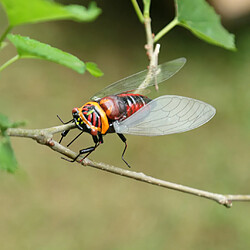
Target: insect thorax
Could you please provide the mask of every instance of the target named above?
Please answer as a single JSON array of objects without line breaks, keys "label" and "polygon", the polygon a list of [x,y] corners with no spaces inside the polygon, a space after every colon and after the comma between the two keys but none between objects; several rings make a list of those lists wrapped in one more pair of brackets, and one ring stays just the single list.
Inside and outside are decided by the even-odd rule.
[{"label": "insect thorax", "polygon": [[[77,126],[77,122],[81,122],[80,123],[79,125],[84,123],[87,129],[87,132],[91,133],[92,135],[96,135],[98,132],[102,134],[105,134],[109,127],[109,125],[107,117],[105,113],[97,102],[89,102],[85,104],[80,108],[78,108],[78,113],[80,120],[78,119],[76,123]],[[82,129],[82,130],[86,130],[86,129]]]}]

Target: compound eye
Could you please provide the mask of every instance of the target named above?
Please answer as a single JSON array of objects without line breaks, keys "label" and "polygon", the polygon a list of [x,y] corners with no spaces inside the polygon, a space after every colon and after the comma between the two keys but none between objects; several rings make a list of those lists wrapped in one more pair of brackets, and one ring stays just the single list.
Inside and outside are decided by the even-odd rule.
[{"label": "compound eye", "polygon": [[73,114],[78,112],[78,108],[73,108],[72,113]]},{"label": "compound eye", "polygon": [[93,129],[92,129],[90,133],[92,134],[90,135],[96,136],[97,134],[97,130]]}]

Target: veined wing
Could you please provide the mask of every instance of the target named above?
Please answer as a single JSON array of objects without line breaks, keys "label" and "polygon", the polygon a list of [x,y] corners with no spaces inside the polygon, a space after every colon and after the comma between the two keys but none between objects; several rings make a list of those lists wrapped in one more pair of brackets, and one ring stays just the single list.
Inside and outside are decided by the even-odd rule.
[{"label": "veined wing", "polygon": [[161,96],[153,100],[149,103],[140,109],[135,113],[131,116],[124,120],[120,122],[117,121],[113,123],[114,128],[116,133],[139,135],[148,136],[155,136],[162,135],[185,132],[186,131],[191,130],[200,126],[207,122],[214,116],[216,112],[215,108],[208,104],[204,102],[190,98],[186,97],[171,95],[164,95],[166,96]]},{"label": "veined wing", "polygon": [[155,69],[151,71],[147,70],[145,70],[125,78],[118,81],[108,86],[99,92],[96,93],[91,99],[95,101],[96,101],[105,96],[118,94],[123,92],[132,91],[138,89],[143,89],[156,83],[158,84],[170,78],[182,68],[186,61],[186,59],[184,58],[181,58],[170,61],[160,65]]}]

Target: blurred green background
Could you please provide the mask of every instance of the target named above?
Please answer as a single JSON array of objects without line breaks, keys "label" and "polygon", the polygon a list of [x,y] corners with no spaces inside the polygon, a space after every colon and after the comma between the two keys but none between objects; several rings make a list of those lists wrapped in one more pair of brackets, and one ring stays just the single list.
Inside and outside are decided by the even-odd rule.
[{"label": "blurred green background", "polygon": [[[250,203],[234,203],[232,208],[228,209],[211,201],[139,182],[61,160],[59,154],[29,139],[11,138],[21,169],[14,175],[0,172],[0,249],[61,249],[242,249],[250,249]],[[181,134],[158,137],[146,137],[128,136],[128,148],[125,159],[132,165],[132,170],[166,180],[217,193],[250,194],[250,155],[250,115],[250,43],[249,20],[243,18],[226,22],[227,28],[236,35],[237,52],[232,52],[204,43],[182,28],[176,28],[161,40],[160,63],[184,56],[188,61],[185,67],[174,77],[160,86],[160,92],[152,95],[176,94],[196,98],[212,104],[217,110],[216,116],[207,124],[198,129]],[[19,61],[2,72],[0,87],[0,112],[6,114],[14,120],[28,120],[27,128],[42,128],[60,125],[56,113],[65,121],[71,119],[71,109],[87,102],[92,95],[108,84],[145,68],[148,62],[144,50],[145,39],[144,28],[139,22],[129,1],[101,1],[97,4],[102,8],[103,13],[95,22],[82,24],[67,21],[53,22],[19,27],[13,31],[44,42],[76,55],[84,61],[95,61],[105,74],[102,78],[94,78],[88,74],[80,75],[71,70],[50,62],[28,59]],[[127,169],[120,158],[123,146],[117,135],[108,135],[104,138],[105,142],[90,158]],[[167,4],[163,2],[153,1],[152,10],[153,28],[155,32],[161,29],[173,16],[174,7],[171,1]],[[91,137],[85,133],[71,146],[76,152],[81,148],[92,145]],[[0,60],[1,64],[16,54],[12,45],[1,51]],[[2,34],[6,23],[6,17],[1,8],[0,15],[0,30]],[[73,138],[77,131],[72,131],[64,143]]]}]

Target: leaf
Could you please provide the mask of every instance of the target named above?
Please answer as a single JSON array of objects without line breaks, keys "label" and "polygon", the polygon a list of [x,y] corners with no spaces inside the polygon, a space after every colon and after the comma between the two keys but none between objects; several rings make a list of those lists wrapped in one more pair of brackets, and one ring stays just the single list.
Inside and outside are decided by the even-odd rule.
[{"label": "leaf", "polygon": [[7,37],[14,45],[17,49],[18,54],[22,58],[36,58],[43,59],[57,63],[63,65],[72,69],[76,71],[81,74],[85,72],[85,64],[81,60],[74,56],[59,49],[52,47],[49,45],[30,38],[19,35],[9,34]]},{"label": "leaf", "polygon": [[2,136],[4,137],[0,137],[0,170],[5,170],[12,173],[16,170],[18,165],[12,147],[8,136]]},{"label": "leaf", "polygon": [[4,115],[0,113],[0,130],[3,135],[4,135],[6,130],[9,128],[15,128],[17,127],[22,126],[26,123],[24,121],[10,122],[7,116]]},{"label": "leaf", "polygon": [[9,121],[8,117],[0,113],[0,129],[3,134],[7,128],[11,127],[12,123]]},{"label": "leaf", "polygon": [[71,5],[65,6],[65,9],[72,15],[71,19],[81,22],[87,22],[94,21],[101,13],[101,9],[97,7],[97,6],[95,2],[91,2],[88,7],[88,10],[86,7],[78,5]]},{"label": "leaf", "polygon": [[96,77],[100,77],[103,76],[104,73],[96,66],[98,65],[92,62],[87,62],[86,64],[86,68],[88,72],[92,75]]},{"label": "leaf", "polygon": [[7,42],[3,42],[1,43],[0,44],[0,50],[1,50],[7,46],[9,44]]},{"label": "leaf", "polygon": [[225,28],[221,25],[220,18],[216,13],[212,7],[204,0],[175,0],[177,7],[177,16],[176,16],[179,25],[183,26],[188,29],[194,34],[201,39],[209,43],[219,46],[223,47],[230,50],[236,50],[234,39],[234,35],[229,33]]},{"label": "leaf", "polygon": [[67,19],[72,20],[76,20],[80,22],[92,21],[98,17],[101,13],[101,9],[97,7],[95,3],[91,3],[89,6],[89,9],[79,5],[67,5],[67,6],[48,0],[34,0],[30,1],[24,0],[0,0],[7,14],[9,21],[9,25],[12,27],[23,24],[28,23],[34,23],[55,20],[63,20]]},{"label": "leaf", "polygon": [[15,128],[25,124],[24,123],[23,121],[13,122],[9,121],[8,117],[0,113],[0,170],[5,170],[13,173],[17,168],[17,163],[13,149],[12,149],[9,137],[6,132],[7,128]]}]

